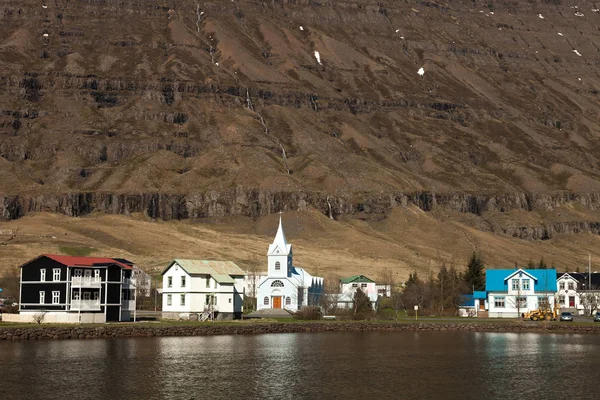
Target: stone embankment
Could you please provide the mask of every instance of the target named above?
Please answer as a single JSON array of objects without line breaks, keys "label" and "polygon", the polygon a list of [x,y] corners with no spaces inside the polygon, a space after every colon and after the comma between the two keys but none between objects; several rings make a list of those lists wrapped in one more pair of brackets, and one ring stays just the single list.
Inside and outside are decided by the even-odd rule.
[{"label": "stone embankment", "polygon": [[600,325],[581,325],[546,323],[398,323],[372,322],[331,322],[327,323],[313,322],[303,322],[301,323],[253,323],[201,325],[127,325],[87,326],[44,327],[28,326],[3,328],[0,323],[0,340],[33,340],[56,339],[80,339],[138,337],[201,336],[216,335],[279,333],[318,332],[350,332],[373,331],[452,331],[475,332],[541,332],[564,333],[600,333]]}]

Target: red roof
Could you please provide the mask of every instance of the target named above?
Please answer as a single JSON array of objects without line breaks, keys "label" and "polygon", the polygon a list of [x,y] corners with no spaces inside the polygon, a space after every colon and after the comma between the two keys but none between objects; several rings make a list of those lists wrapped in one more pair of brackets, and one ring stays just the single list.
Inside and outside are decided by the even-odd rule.
[{"label": "red roof", "polygon": [[132,266],[116,260],[112,258],[96,257],[71,256],[47,254],[44,254],[39,257],[46,257],[51,259],[57,262],[67,266],[90,267],[109,264],[112,265],[117,265],[124,269],[132,269]]}]

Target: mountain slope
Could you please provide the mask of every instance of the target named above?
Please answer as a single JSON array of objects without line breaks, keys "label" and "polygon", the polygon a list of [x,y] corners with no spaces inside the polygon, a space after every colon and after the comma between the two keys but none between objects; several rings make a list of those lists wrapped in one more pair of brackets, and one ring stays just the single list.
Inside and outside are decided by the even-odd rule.
[{"label": "mountain slope", "polygon": [[[547,240],[564,235],[600,232],[599,117],[600,13],[591,1],[412,1],[399,2],[287,0],[185,1],[56,1],[0,0],[0,209],[0,219],[17,219],[32,211],[51,211],[79,217],[97,211],[129,215],[141,211],[151,218],[174,219],[239,216],[258,217],[282,210],[301,211],[315,209],[340,221],[347,217],[372,222],[389,219],[408,232],[412,223],[394,219],[395,208],[423,210],[439,222],[450,221],[502,240]],[[453,253],[452,243],[439,242],[440,251]],[[575,243],[560,242],[568,249]]]}]

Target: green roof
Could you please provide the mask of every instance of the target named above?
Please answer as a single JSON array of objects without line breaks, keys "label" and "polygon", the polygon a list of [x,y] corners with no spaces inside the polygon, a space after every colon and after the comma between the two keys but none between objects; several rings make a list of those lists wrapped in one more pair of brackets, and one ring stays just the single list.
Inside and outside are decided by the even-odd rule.
[{"label": "green roof", "polygon": [[363,283],[364,282],[371,283],[375,283],[374,281],[370,279],[363,275],[356,275],[349,277],[345,278],[341,278],[340,281],[345,284],[355,282],[359,282]]},{"label": "green roof", "polygon": [[163,275],[175,262],[190,275],[211,275],[218,283],[235,283],[231,275],[237,275],[241,276],[245,275],[243,270],[240,269],[236,264],[231,261],[203,260],[176,259],[171,262],[163,272]]}]

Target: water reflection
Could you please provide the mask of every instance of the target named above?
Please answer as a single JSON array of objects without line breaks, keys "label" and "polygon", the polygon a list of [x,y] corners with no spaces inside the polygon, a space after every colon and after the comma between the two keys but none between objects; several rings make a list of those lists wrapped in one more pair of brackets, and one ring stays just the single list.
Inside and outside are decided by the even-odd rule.
[{"label": "water reflection", "polygon": [[363,333],[281,334],[274,335],[155,338],[77,341],[0,342],[0,360],[4,373],[2,381],[3,398],[154,399],[221,399],[237,397],[248,399],[272,399],[401,398],[408,399],[533,398],[562,399],[567,386],[571,397],[589,398],[600,375],[597,354],[600,349],[600,337],[593,335],[559,335],[524,333],[389,332]]}]

